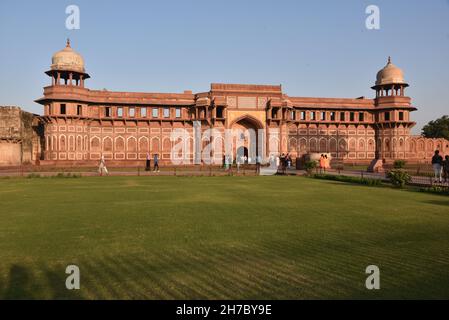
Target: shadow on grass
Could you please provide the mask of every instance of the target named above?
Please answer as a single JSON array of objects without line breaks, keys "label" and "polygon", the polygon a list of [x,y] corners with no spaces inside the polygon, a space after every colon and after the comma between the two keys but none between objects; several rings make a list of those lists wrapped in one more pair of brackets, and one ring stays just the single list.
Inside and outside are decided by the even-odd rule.
[{"label": "shadow on grass", "polygon": [[[287,297],[293,297],[298,293],[297,285],[302,282],[284,263],[291,264],[290,260],[280,259],[275,252],[259,249],[255,246],[235,248],[228,247],[199,250],[195,248],[183,249],[175,247],[167,251],[148,254],[114,255],[105,255],[82,259],[74,263],[80,267],[81,290],[67,290],[65,284],[67,275],[63,264],[51,265],[44,263],[31,266],[18,263],[11,265],[5,275],[0,278],[0,299],[9,300],[20,300],[53,299],[58,300],[79,299],[191,299],[262,298],[266,297],[275,298],[284,291],[288,292]],[[255,250],[260,251],[260,256],[254,254]]]},{"label": "shadow on grass", "polygon": [[[0,293],[0,299],[5,300],[28,300],[41,299],[45,296],[42,295],[44,289],[49,299],[59,299],[63,300],[68,299],[82,299],[82,297],[77,290],[68,290],[65,286],[65,277],[64,268],[62,271],[52,270],[45,267],[41,270],[30,270],[30,269],[20,265],[14,264],[10,268],[6,283],[0,283],[0,290],[3,286],[4,288]],[[44,272],[46,285],[44,287],[35,281],[35,272],[37,271]]]},{"label": "shadow on grass", "polygon": [[[274,239],[255,244],[230,245],[198,247],[171,247],[166,250],[148,252],[142,251],[120,255],[112,255],[108,254],[84,258],[74,263],[80,267],[81,277],[81,290],[67,290],[65,286],[66,274],[62,262],[50,267],[44,263],[31,268],[18,264],[11,265],[5,277],[0,279],[0,299],[16,300],[27,299],[152,299],[270,299],[333,298],[373,298],[364,288],[363,268],[366,258],[366,254],[355,251],[348,262],[347,244],[342,246],[337,242],[330,255],[316,246],[313,239],[306,243],[302,241],[280,241]],[[408,291],[406,296],[411,298],[428,297],[447,298],[447,288],[443,285],[446,274],[445,270],[426,280],[425,287],[416,286]],[[400,282],[399,287],[390,291],[381,291],[374,298],[388,297],[403,297],[402,289],[407,288],[409,282]],[[361,272],[352,272],[354,264],[359,264]],[[399,263],[402,257],[395,257],[392,263]],[[440,292],[436,294],[435,288]]]},{"label": "shadow on grass", "polygon": [[443,206],[449,206],[449,199],[445,201],[443,200],[436,200],[424,201],[424,203],[436,205]]}]

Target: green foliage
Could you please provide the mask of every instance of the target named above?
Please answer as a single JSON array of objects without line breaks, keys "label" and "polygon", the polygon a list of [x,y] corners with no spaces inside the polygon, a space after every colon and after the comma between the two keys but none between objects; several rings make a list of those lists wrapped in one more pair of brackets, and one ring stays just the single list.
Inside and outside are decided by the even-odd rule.
[{"label": "green foliage", "polygon": [[392,170],[387,173],[387,177],[393,185],[397,187],[402,188],[408,183],[411,181],[411,176],[405,171],[401,169],[396,169]]},{"label": "green foliage", "polygon": [[357,177],[340,175],[324,174],[316,174],[312,177],[319,179],[337,181],[350,183],[366,185],[371,186],[380,186],[383,182],[379,179],[373,179]]},{"label": "green foliage", "polygon": [[59,173],[55,176],[53,177],[58,178],[80,178],[81,176],[81,174],[77,173],[70,173],[70,172],[65,174],[63,173]]},{"label": "green foliage", "polygon": [[430,187],[420,188],[419,191],[425,192],[432,193],[436,194],[449,195],[449,189],[448,187],[436,186],[432,186]]},{"label": "green foliage", "polygon": [[76,178],[80,178],[82,174],[78,173],[64,173],[60,172],[55,175],[51,176],[42,176],[39,174],[35,173],[31,173],[27,175],[27,178],[31,179],[38,178]]},{"label": "green foliage", "polygon": [[432,121],[431,121],[426,125],[424,126],[422,130],[422,134],[427,138],[442,138],[449,139],[449,116],[447,115],[446,115],[436,120]]},{"label": "green foliage", "polygon": [[305,169],[309,175],[312,173],[313,169],[315,169],[317,166],[317,162],[315,161],[306,161],[304,164]]},{"label": "green foliage", "polygon": [[404,160],[395,160],[393,165],[394,169],[403,169],[405,167],[406,163],[406,161]]}]

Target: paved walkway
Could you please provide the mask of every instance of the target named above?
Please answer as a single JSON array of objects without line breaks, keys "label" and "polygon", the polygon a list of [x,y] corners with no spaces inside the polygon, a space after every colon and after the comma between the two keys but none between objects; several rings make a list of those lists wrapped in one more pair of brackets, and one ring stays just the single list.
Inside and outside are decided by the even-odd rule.
[{"label": "paved walkway", "polygon": [[[109,176],[224,176],[228,175],[243,176],[256,176],[255,169],[251,167],[247,168],[240,168],[239,172],[235,167],[231,170],[227,170],[217,167],[206,167],[176,168],[164,168],[159,172],[148,171],[128,168],[112,168],[109,172]],[[19,168],[0,168],[0,177],[26,177],[32,174],[48,177],[49,176],[55,176],[61,173],[66,174],[78,174],[82,176],[99,176],[97,169],[91,168],[57,168],[52,171],[37,171],[32,168],[27,168],[23,170]],[[339,171],[332,168],[321,173],[349,176],[361,178],[377,179],[381,180],[388,181],[384,173],[370,173],[365,171],[349,170],[345,170]],[[421,176],[413,175],[410,184],[420,186],[440,186],[449,187],[449,181],[444,183],[435,183],[433,177],[429,176]],[[276,175],[277,170],[270,167],[262,167],[259,175],[264,176]],[[303,170],[297,170],[292,168],[287,170],[287,175],[304,175],[307,173]],[[320,170],[315,170],[314,173],[320,173]]]},{"label": "paved walkway", "polygon": [[[233,170],[226,170],[216,167],[212,168],[206,167],[200,168],[163,168],[158,172],[140,170],[129,168],[118,169],[116,168],[109,168],[109,176],[225,176],[229,175],[240,176],[255,176],[255,169],[249,168],[240,168],[239,172],[235,167]],[[31,175],[38,175],[44,177],[56,176],[59,174],[74,174],[84,176],[99,176],[97,169],[83,168],[64,168],[54,169],[53,171],[47,170],[40,171],[36,170],[30,170],[10,169],[0,168],[0,177],[27,177]]]}]

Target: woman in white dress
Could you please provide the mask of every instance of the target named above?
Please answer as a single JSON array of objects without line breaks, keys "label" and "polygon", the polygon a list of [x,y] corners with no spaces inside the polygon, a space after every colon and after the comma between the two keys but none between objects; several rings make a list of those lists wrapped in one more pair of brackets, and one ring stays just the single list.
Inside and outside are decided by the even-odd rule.
[{"label": "woman in white dress", "polygon": [[99,167],[98,170],[101,177],[103,174],[103,172],[108,175],[108,171],[106,166],[105,163],[105,159],[103,154],[100,159]]}]

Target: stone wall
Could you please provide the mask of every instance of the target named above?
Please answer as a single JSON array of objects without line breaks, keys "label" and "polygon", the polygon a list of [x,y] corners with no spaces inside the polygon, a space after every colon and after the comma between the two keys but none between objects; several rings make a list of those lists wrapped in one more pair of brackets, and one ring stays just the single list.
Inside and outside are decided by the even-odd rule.
[{"label": "stone wall", "polygon": [[41,139],[43,132],[39,119],[36,115],[23,111],[19,107],[11,106],[0,107],[0,166],[15,166],[23,164],[34,164],[40,157],[40,151]]}]

